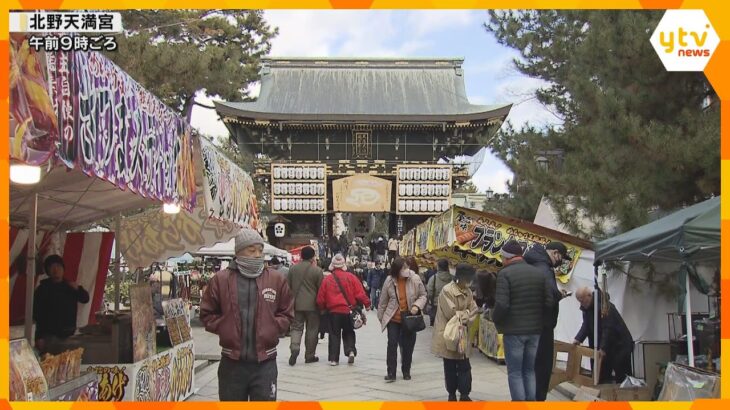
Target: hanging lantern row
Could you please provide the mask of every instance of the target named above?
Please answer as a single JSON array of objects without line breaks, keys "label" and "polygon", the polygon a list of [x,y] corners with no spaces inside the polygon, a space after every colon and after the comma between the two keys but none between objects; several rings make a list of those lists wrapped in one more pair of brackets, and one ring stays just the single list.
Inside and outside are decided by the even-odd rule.
[{"label": "hanging lantern row", "polygon": [[275,199],[273,205],[275,211],[321,211],[325,209],[325,201],[322,199]]},{"label": "hanging lantern row", "polygon": [[273,183],[273,193],[276,195],[315,195],[320,196],[325,194],[325,184],[319,183]]},{"label": "hanging lantern row", "polygon": [[448,181],[450,178],[450,170],[443,168],[399,168],[399,180],[432,181]]},{"label": "hanging lantern row", "polygon": [[305,167],[283,166],[274,166],[272,171],[275,179],[304,180],[310,179],[314,180],[319,179],[321,180],[325,178],[325,167]]},{"label": "hanging lantern row", "polygon": [[409,197],[413,196],[418,197],[431,197],[450,196],[450,185],[446,184],[412,184],[400,183],[398,188],[399,192],[399,196],[403,197],[405,196]]},{"label": "hanging lantern row", "polygon": [[400,212],[434,212],[439,213],[449,209],[449,200],[399,200],[398,206]]}]

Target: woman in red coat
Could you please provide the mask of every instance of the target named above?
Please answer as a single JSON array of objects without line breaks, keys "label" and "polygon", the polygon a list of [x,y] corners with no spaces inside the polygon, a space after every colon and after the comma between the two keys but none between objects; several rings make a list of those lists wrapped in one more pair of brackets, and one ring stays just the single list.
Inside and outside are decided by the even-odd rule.
[{"label": "woman in red coat", "polygon": [[358,305],[370,308],[370,301],[365,293],[361,282],[356,276],[346,270],[346,262],[342,254],[337,254],[333,258],[329,268],[332,273],[324,278],[317,296],[317,304],[320,310],[329,312],[330,320],[329,353],[329,365],[334,366],[339,365],[340,351],[340,341],[342,340],[345,354],[348,358],[348,363],[353,364],[357,352],[355,331],[350,320],[351,309]]}]

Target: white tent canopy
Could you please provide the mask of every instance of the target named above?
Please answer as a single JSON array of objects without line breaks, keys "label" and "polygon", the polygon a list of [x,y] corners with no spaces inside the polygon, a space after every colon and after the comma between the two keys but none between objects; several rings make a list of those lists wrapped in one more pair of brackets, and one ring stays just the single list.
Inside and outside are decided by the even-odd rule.
[{"label": "white tent canopy", "polygon": [[[232,239],[227,242],[218,243],[211,247],[204,247],[192,253],[193,255],[202,256],[212,256],[233,257],[235,254],[234,245],[235,239]],[[291,260],[291,254],[284,250],[275,247],[265,242],[264,247],[264,255],[272,257],[274,256]]]}]

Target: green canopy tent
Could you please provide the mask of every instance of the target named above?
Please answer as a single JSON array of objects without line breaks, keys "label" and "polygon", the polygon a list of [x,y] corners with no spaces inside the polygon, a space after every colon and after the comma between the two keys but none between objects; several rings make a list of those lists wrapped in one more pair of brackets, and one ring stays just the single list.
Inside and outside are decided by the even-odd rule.
[{"label": "green canopy tent", "polygon": [[720,197],[715,197],[705,201],[678,211],[648,224],[600,242],[596,244],[596,260],[602,262],[617,261],[640,262],[675,262],[680,264],[680,283],[684,283],[687,326],[688,355],[690,365],[694,367],[694,358],[690,300],[690,279],[703,293],[707,293],[707,286],[694,269],[696,263],[720,263]]}]

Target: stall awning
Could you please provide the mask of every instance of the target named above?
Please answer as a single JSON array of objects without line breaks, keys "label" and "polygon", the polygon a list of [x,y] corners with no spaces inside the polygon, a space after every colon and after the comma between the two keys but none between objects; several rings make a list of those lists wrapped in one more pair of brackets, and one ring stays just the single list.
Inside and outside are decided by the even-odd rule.
[{"label": "stall awning", "polygon": [[697,262],[720,260],[720,197],[716,197],[678,211],[665,217],[612,238],[607,239],[596,244],[596,259],[604,261],[627,261],[638,262],[650,260],[656,261],[677,262],[688,260]]}]

